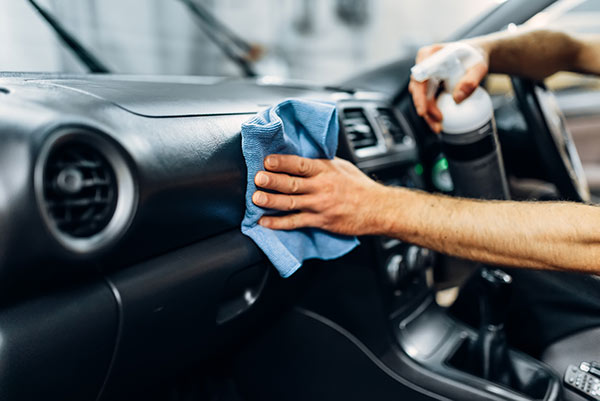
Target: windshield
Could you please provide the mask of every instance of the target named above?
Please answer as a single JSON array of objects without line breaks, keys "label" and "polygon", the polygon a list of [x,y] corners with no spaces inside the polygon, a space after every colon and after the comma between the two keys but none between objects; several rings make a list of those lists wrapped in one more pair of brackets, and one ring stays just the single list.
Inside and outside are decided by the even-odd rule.
[{"label": "windshield", "polygon": [[[237,36],[258,50],[251,58],[256,58],[254,68],[259,75],[270,75],[328,83],[340,81],[346,77],[403,56],[424,44],[442,40],[461,26],[497,5],[499,0],[404,0],[190,0],[206,10]],[[184,0],[38,0],[39,5],[53,14],[62,25],[113,72],[131,74],[241,76],[243,71],[214,40],[215,29],[192,13]],[[0,15],[0,71],[17,71],[84,72],[86,68],[62,43],[47,24],[26,0],[0,0],[3,11]]]}]

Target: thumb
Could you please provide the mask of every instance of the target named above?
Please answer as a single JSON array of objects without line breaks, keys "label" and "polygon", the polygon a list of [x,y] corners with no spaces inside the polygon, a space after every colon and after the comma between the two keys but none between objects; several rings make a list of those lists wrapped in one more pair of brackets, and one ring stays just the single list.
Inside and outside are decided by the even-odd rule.
[{"label": "thumb", "polygon": [[465,99],[472,94],[486,75],[488,71],[488,67],[486,63],[478,63],[468,69],[464,76],[461,79],[456,86],[453,92],[453,97],[455,102],[458,103],[462,102]]}]

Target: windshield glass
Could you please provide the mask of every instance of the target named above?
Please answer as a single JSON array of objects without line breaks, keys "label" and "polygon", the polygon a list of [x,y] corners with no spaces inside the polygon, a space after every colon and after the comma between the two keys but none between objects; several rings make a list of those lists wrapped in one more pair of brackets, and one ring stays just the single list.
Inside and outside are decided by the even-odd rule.
[{"label": "windshield glass", "polygon": [[[499,0],[404,0],[189,0],[207,11],[243,41],[253,46],[251,55],[235,49],[233,53],[245,58],[256,59],[254,70],[259,74],[330,83],[400,57],[424,44],[442,40],[461,26],[497,5]],[[203,21],[191,12],[186,0],[37,0],[39,4],[55,16],[65,28],[113,72],[132,74],[145,74],[241,76],[244,71],[226,55],[222,47],[215,45],[214,37],[223,37],[223,31]],[[3,11],[0,15],[0,71],[32,71],[79,72],[87,70],[62,44],[51,29],[26,0],[0,0]]]}]

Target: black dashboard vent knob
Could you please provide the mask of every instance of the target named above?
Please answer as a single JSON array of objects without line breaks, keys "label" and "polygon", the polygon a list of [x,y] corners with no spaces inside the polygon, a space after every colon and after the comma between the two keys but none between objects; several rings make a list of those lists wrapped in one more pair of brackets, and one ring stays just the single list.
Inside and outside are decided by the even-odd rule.
[{"label": "black dashboard vent knob", "polygon": [[47,213],[55,226],[62,233],[75,238],[83,238],[90,237],[98,233],[106,227],[114,214],[117,203],[117,183],[114,170],[101,152],[90,144],[76,141],[68,141],[51,150],[43,172],[43,196]]}]

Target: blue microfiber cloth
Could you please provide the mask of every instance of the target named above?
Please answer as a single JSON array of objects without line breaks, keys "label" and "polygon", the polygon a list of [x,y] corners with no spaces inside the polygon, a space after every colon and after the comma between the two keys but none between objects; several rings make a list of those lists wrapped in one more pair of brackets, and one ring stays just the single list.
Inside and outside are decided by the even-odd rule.
[{"label": "blue microfiber cloth", "polygon": [[347,253],[359,244],[357,238],[333,234],[316,228],[306,228],[289,231],[272,230],[258,225],[259,218],[265,214],[274,214],[275,212],[255,206],[251,198],[256,189],[254,178],[258,171],[264,170],[264,158],[270,154],[293,154],[309,158],[334,158],[338,142],[338,120],[335,105],[330,103],[303,100],[289,99],[261,112],[242,125],[242,149],[247,167],[246,211],[241,226],[241,231],[252,239],[263,251],[279,272],[282,277],[290,277],[301,265],[304,260],[315,258],[327,260],[337,258]]}]

